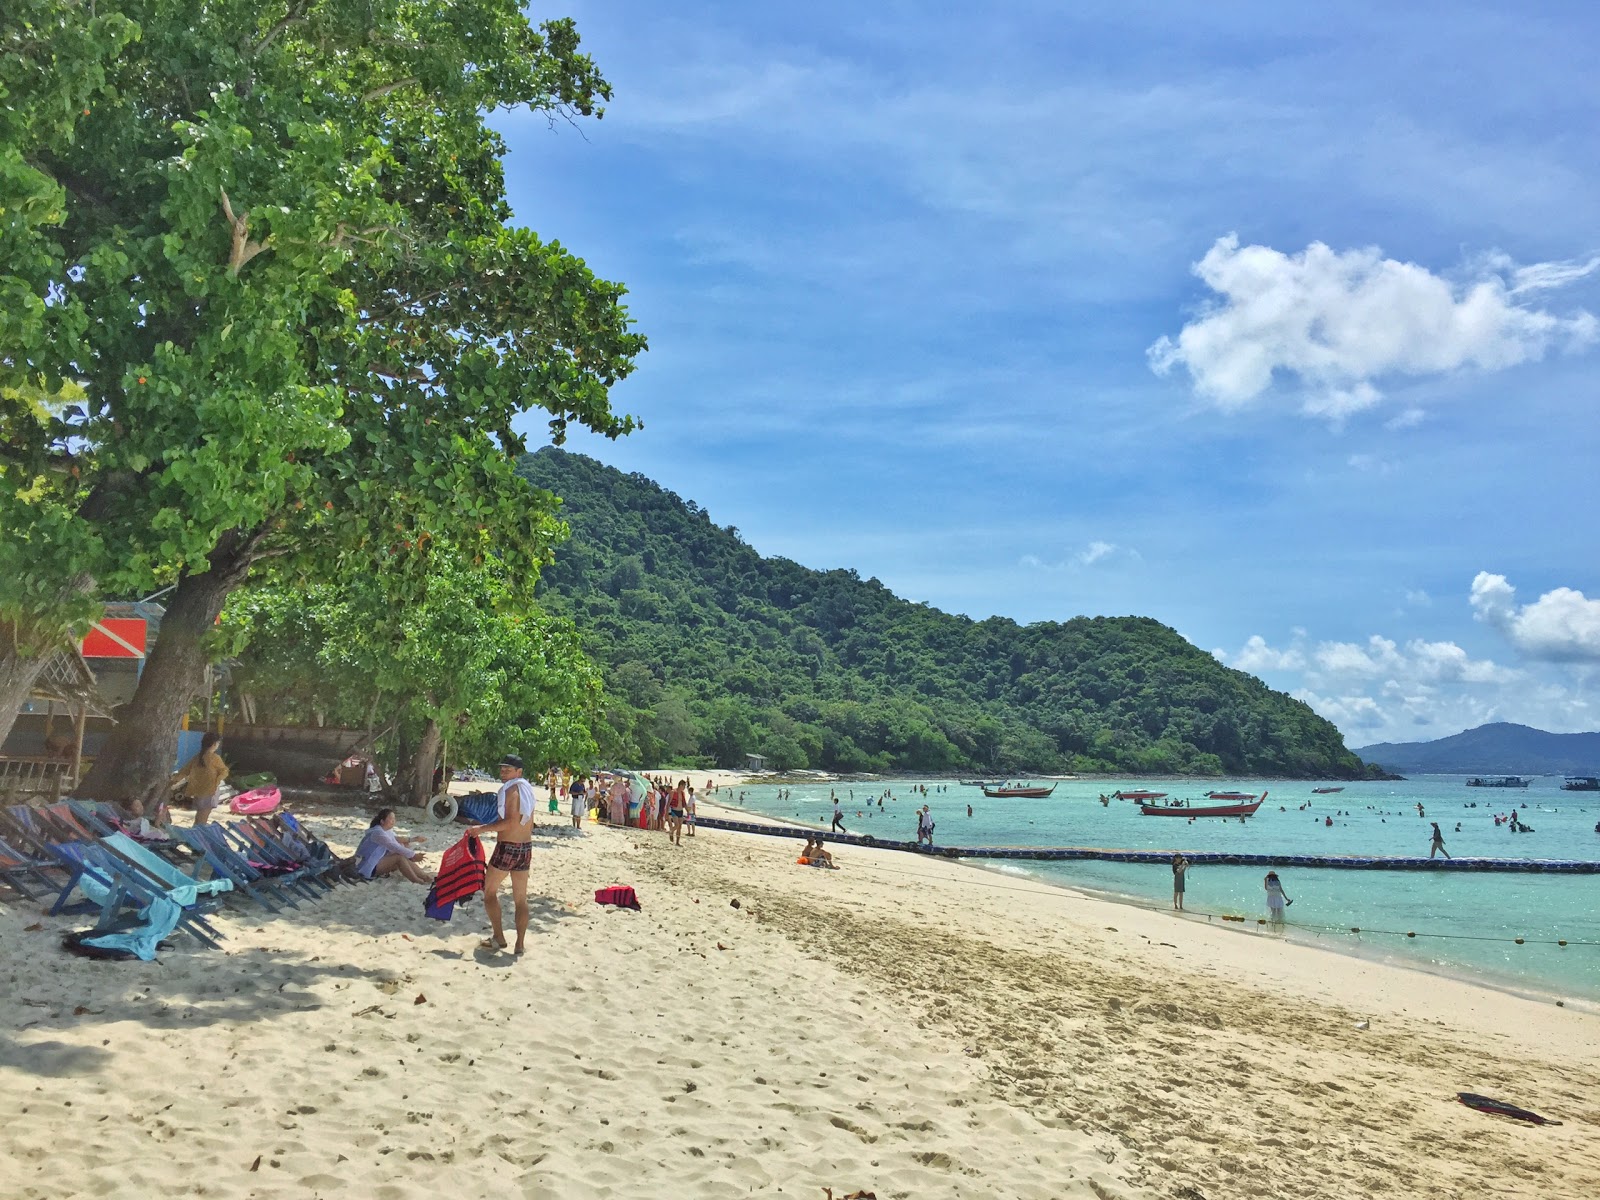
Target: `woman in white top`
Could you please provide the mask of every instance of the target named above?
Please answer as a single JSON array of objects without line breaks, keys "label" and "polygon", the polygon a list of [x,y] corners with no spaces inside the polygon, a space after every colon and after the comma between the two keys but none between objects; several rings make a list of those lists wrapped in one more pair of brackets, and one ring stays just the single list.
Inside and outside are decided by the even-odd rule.
[{"label": "woman in white top", "polygon": [[1280,879],[1276,872],[1268,872],[1265,878],[1265,886],[1269,921],[1275,925],[1282,925],[1285,920],[1285,907],[1293,902],[1285,896]]},{"label": "woman in white top", "polygon": [[370,879],[396,872],[411,882],[422,884],[430,881],[418,870],[423,856],[412,847],[425,839],[419,838],[399,838],[392,832],[396,822],[394,809],[384,808],[375,815],[354,856],[356,869],[361,876]]}]

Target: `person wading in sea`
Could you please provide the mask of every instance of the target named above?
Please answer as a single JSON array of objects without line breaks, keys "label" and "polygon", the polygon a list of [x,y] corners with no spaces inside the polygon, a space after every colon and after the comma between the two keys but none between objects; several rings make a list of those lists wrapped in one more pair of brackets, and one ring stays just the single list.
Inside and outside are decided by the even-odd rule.
[{"label": "person wading in sea", "polygon": [[523,762],[517,755],[505,755],[500,764],[502,783],[497,795],[498,819],[491,824],[467,827],[466,832],[480,836],[493,832],[496,836],[496,846],[487,866],[484,888],[484,906],[492,927],[492,938],[483,942],[483,949],[498,950],[506,948],[498,890],[506,876],[511,878],[516,936],[514,954],[524,954],[529,914],[527,895],[528,872],[531,861],[531,831],[534,826],[535,798],[531,784],[523,777]]}]

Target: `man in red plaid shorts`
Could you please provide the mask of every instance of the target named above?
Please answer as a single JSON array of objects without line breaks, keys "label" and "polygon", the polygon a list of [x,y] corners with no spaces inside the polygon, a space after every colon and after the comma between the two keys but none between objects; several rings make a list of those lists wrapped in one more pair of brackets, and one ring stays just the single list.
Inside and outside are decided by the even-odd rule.
[{"label": "man in red plaid shorts", "polygon": [[484,907],[492,926],[492,938],[481,943],[484,949],[495,951],[507,948],[498,893],[501,882],[509,875],[512,887],[516,932],[515,955],[523,954],[529,915],[527,895],[528,872],[531,859],[531,831],[534,826],[535,799],[531,784],[524,778],[522,758],[507,754],[500,762],[502,784],[498,792],[498,819],[491,824],[469,827],[467,832],[481,836],[493,832],[496,836],[496,847],[487,865],[484,888]]}]

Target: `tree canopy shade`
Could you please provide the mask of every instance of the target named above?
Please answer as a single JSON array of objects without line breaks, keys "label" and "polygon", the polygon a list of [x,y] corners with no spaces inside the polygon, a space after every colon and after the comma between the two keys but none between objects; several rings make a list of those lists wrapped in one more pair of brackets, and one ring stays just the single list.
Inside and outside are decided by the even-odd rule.
[{"label": "tree canopy shade", "polygon": [[248,700],[255,719],[270,724],[332,723],[360,729],[381,722],[393,726],[408,751],[400,765],[404,791],[414,803],[425,803],[441,744],[447,738],[455,761],[487,762],[514,750],[532,764],[567,764],[590,760],[596,749],[589,730],[601,695],[598,672],[583,655],[571,624],[526,605],[503,565],[491,557],[473,565],[469,557],[448,547],[430,551],[425,591],[399,606],[383,576],[364,575],[343,583],[293,587],[251,587],[236,593],[224,612],[223,631],[239,652],[231,672],[233,694]]},{"label": "tree canopy shade", "polygon": [[[428,555],[414,552],[448,531],[479,531],[511,572],[536,573],[559,530],[550,499],[517,477],[508,458],[524,448],[512,422],[532,409],[547,412],[556,442],[573,421],[610,437],[628,433],[634,421],[611,411],[609,390],[645,348],[622,303],[623,288],[598,279],[562,246],[509,223],[497,137],[483,119],[493,109],[525,105],[556,120],[599,114],[610,91],[565,19],[532,26],[514,0],[304,0],[173,5],[156,0],[11,0],[0,24],[0,384],[9,389],[0,437],[0,520],[29,529],[0,580],[0,614],[43,632],[0,663],[0,695],[30,668],[26,649],[72,621],[81,598],[177,584],[137,695],[84,787],[92,795],[136,794],[162,777],[207,652],[205,640],[227,596],[266,555],[330,578],[371,570],[424,586]],[[82,390],[81,401],[48,403],[66,387]]]},{"label": "tree canopy shade", "polygon": [[748,752],[763,753],[774,766],[884,771],[1102,771],[1352,778],[1365,770],[1334,727],[1300,702],[1224,665],[1165,626],[1144,617],[1084,618],[1022,626],[1000,617],[977,622],[903,600],[848,570],[815,571],[788,560],[764,558],[702,510],[639,475],[624,475],[582,456],[549,447],[523,459],[520,469],[537,484],[561,494],[572,535],[540,579],[543,603],[574,618],[587,648],[605,670],[608,698],[601,747],[633,760],[697,755],[736,767]]}]

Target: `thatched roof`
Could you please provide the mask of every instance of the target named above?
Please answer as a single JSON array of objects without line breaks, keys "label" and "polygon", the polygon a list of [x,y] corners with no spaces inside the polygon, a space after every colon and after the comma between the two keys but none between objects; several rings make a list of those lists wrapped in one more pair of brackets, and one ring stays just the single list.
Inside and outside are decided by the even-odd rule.
[{"label": "thatched roof", "polygon": [[60,650],[49,660],[41,671],[32,689],[32,696],[37,699],[64,703],[70,706],[84,705],[94,715],[109,716],[105,704],[100,696],[94,675],[76,646]]}]

